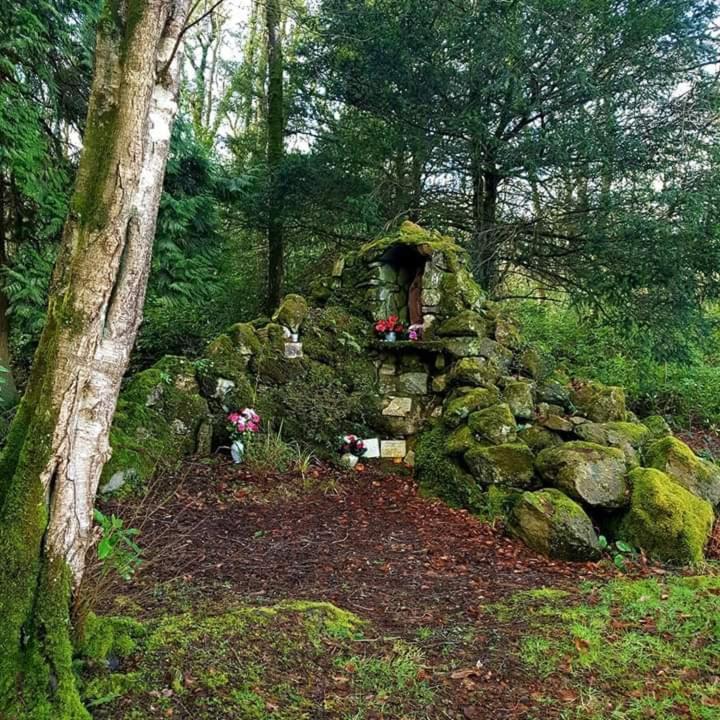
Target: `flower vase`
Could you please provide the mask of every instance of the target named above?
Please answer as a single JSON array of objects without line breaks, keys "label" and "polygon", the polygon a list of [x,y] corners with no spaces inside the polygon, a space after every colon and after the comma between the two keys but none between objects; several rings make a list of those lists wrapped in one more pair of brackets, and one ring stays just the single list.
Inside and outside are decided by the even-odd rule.
[{"label": "flower vase", "polygon": [[242,439],[237,439],[232,442],[231,447],[231,455],[232,459],[235,464],[240,464],[243,462],[245,451],[245,447],[244,443]]},{"label": "flower vase", "polygon": [[397,339],[397,333],[393,331],[385,333],[385,341],[388,342],[395,342]]},{"label": "flower vase", "polygon": [[357,463],[359,458],[357,456],[350,453],[346,453],[341,456],[341,461],[343,465],[351,469],[354,468]]}]

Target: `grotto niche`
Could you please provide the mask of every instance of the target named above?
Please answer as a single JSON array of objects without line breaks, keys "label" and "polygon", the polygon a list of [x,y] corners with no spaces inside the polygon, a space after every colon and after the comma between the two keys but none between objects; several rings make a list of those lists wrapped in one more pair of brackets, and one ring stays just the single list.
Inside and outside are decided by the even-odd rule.
[{"label": "grotto niche", "polygon": [[[272,318],[234,324],[208,345],[201,359],[167,357],[128,381],[121,395],[111,434],[113,456],[105,467],[102,493],[137,491],[159,470],[190,454],[206,455],[227,443],[227,412],[251,406],[288,441],[311,449],[316,456],[337,462],[340,436],[351,433],[374,442],[381,457],[411,466],[421,491],[484,516],[501,517],[509,531],[543,554],[565,559],[594,560],[603,552],[600,537],[630,542],[657,559],[683,564],[702,560],[720,501],[720,467],[699,457],[673,434],[661,416],[639,420],[626,407],[623,388],[567,377],[549,356],[525,341],[511,313],[487,299],[468,271],[468,253],[450,238],[405,222],[401,227],[338,259],[329,273],[316,279],[307,298],[289,294]],[[421,340],[385,341],[374,332],[375,321],[395,313],[407,324],[420,317],[425,331]],[[290,358],[285,354],[287,338],[297,335],[304,351]]]},{"label": "grotto niche", "polygon": [[423,257],[414,245],[393,245],[380,258],[380,274],[382,281],[380,299],[381,303],[379,311],[382,317],[397,316],[406,325],[423,325],[422,295],[423,279],[427,258]]}]

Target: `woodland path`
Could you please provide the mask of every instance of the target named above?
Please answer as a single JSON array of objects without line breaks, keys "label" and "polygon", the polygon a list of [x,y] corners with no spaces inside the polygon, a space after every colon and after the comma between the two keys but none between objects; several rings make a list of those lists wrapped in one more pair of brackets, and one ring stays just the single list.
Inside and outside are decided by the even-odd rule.
[{"label": "woodland path", "polygon": [[[444,707],[435,717],[470,718],[532,718],[533,697],[555,695],[562,699],[554,710],[542,708],[542,717],[559,717],[564,703],[572,703],[577,696],[560,685],[553,691],[543,679],[530,676],[511,650],[523,631],[521,619],[516,629],[505,623],[500,632],[486,606],[506,600],[517,591],[551,587],[574,591],[582,581],[608,577],[616,573],[608,563],[580,565],[546,560],[503,534],[501,527],[479,521],[467,513],[419,496],[412,478],[391,468],[390,475],[372,467],[362,472],[342,472],[323,466],[313,467],[303,479],[296,474],[259,476],[221,461],[187,462],[176,474],[164,477],[136,512],[146,561],[132,583],[103,592],[100,605],[119,592],[137,602],[147,617],[159,615],[179,599],[195,608],[228,601],[265,605],[288,599],[328,601],[372,622],[372,633],[384,641],[398,638],[417,643],[424,633],[429,639],[423,647],[431,677],[434,667],[447,667],[448,646],[452,648],[453,667],[468,668],[466,673],[442,672],[433,677]],[[127,501],[117,508],[133,524]]]}]

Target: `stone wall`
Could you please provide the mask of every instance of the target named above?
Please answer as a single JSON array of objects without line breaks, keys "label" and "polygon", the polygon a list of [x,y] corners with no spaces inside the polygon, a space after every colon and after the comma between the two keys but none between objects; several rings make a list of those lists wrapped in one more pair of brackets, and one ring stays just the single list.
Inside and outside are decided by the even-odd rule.
[{"label": "stone wall", "polygon": [[[107,469],[104,488],[109,490],[146,480],[160,464],[225,443],[224,417],[229,410],[254,405],[267,423],[282,427],[285,437],[311,447],[318,455],[334,458],[338,436],[347,432],[401,442],[406,463],[415,465],[418,481],[425,490],[476,512],[502,514],[510,531],[541,552],[561,558],[594,559],[601,553],[600,534],[634,543],[662,561],[687,562],[701,560],[720,498],[720,470],[675,439],[661,417],[640,422],[626,410],[623,389],[554,376],[552,360],[525,344],[513,319],[485,298],[468,271],[466,253],[450,239],[406,222],[398,231],[370,243],[337,262],[329,276],[317,282],[309,304],[300,296],[288,296],[270,323],[236,325],[211,343],[201,360],[167,359],[133,379],[123,393],[111,440],[115,454]],[[381,342],[373,333],[373,321],[392,313],[402,314],[406,282],[421,267],[423,275],[422,302],[425,331],[422,341]],[[407,269],[398,259],[409,258]]]}]

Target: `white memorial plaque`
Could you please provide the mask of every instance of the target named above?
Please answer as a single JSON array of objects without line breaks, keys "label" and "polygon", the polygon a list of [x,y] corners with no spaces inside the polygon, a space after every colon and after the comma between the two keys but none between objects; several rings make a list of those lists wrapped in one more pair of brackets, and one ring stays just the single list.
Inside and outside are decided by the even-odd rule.
[{"label": "white memorial plaque", "polygon": [[378,438],[372,438],[363,440],[366,448],[366,452],[363,456],[363,458],[368,459],[375,459],[380,457],[380,442]]},{"label": "white memorial plaque", "polygon": [[407,454],[407,444],[405,440],[389,440],[381,442],[381,458],[398,458],[403,459]]}]

